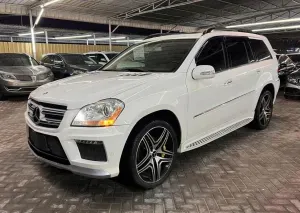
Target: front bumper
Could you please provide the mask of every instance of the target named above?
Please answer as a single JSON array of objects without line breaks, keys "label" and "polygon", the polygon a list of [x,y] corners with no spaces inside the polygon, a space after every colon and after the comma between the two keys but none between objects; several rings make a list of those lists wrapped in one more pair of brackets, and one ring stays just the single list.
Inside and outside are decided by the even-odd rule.
[{"label": "front bumper", "polygon": [[[62,147],[69,162],[69,165],[65,165],[45,158],[30,147],[31,150],[37,158],[49,164],[62,169],[68,170],[74,173],[89,177],[98,178],[105,178],[114,177],[119,174],[119,165],[124,146],[128,136],[128,125],[107,127],[95,127],[91,128],[87,127],[71,127],[70,125],[78,110],[67,110],[58,129],[38,126],[31,120],[26,111],[25,115],[25,119],[28,127],[34,131],[45,135],[57,137]],[[106,161],[96,161],[83,159],[77,144],[76,140],[91,141],[102,141],[106,154]]]},{"label": "front bumper", "polygon": [[0,79],[0,92],[7,95],[18,95],[29,94],[34,90],[40,86],[50,82],[53,81],[53,76],[51,77],[44,79],[46,80],[38,81],[22,81],[10,80],[6,80]]},{"label": "front bumper", "polygon": [[287,97],[288,96],[300,97],[300,85],[296,85],[289,83],[287,83],[285,88],[284,93]]}]

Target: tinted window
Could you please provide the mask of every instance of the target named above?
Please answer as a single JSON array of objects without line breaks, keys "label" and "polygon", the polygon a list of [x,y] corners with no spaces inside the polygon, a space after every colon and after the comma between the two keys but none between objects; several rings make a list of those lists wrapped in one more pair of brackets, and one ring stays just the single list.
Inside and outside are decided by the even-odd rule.
[{"label": "tinted window", "polygon": [[38,62],[31,57],[27,55],[19,54],[0,54],[0,66],[35,66],[39,65]]},{"label": "tinted window", "polygon": [[206,43],[200,52],[200,53],[196,58],[196,62],[197,66],[202,65],[209,65],[213,66],[216,72],[218,72],[222,71],[226,69],[224,53],[224,47],[223,38],[213,38],[206,42]]},{"label": "tinted window", "polygon": [[105,66],[102,70],[107,71],[126,71],[153,72],[175,72],[179,67],[188,54],[195,43],[196,39],[174,39],[172,40],[168,40],[152,42],[147,42],[137,44],[130,47],[116,57]]},{"label": "tinted window", "polygon": [[94,60],[94,61],[99,62],[107,62],[106,58],[101,54],[87,54],[87,56]]},{"label": "tinted window", "polygon": [[51,64],[51,60],[50,57],[46,56],[41,60],[43,63]]},{"label": "tinted window", "polygon": [[250,45],[253,52],[255,56],[257,61],[261,61],[265,60],[272,59],[271,53],[269,51],[267,47],[263,41],[262,40],[258,40],[250,39]]},{"label": "tinted window", "polygon": [[293,61],[291,60],[289,56],[285,55],[280,55],[278,59],[278,63],[281,64],[286,64],[288,66],[294,66],[295,65]]},{"label": "tinted window", "polygon": [[117,53],[106,53],[106,55],[109,59],[110,60],[119,54]]},{"label": "tinted window", "polygon": [[288,55],[291,59],[292,60],[297,63],[299,63],[300,61],[300,55],[296,54],[294,55]]},{"label": "tinted window", "polygon": [[55,55],[52,56],[53,58],[54,63],[63,62],[61,58],[59,56]]},{"label": "tinted window", "polygon": [[244,65],[249,63],[249,61],[246,49],[246,43],[244,39],[238,38],[226,38],[226,46],[228,57],[228,62],[230,67],[235,67]]},{"label": "tinted window", "polygon": [[95,65],[96,63],[96,62],[87,56],[86,55],[74,54],[66,54],[62,55],[62,56],[67,64],[76,65]]}]

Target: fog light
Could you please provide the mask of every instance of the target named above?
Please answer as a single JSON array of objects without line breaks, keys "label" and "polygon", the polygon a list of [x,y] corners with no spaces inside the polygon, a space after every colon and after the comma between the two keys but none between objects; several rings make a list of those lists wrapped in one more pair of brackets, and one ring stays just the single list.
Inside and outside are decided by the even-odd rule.
[{"label": "fog light", "polygon": [[104,145],[102,141],[98,141],[82,140],[75,140],[76,143],[79,150],[80,155],[82,159],[94,161],[100,161],[104,162],[107,161],[107,157]]}]

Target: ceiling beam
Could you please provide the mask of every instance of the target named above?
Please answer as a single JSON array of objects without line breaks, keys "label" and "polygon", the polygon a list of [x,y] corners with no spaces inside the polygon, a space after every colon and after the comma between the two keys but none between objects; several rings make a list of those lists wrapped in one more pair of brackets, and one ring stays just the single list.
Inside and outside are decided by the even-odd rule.
[{"label": "ceiling beam", "polygon": [[[84,22],[100,24],[108,24],[109,19],[108,18],[97,15],[82,13],[79,12],[75,14],[74,12],[61,10],[57,9],[48,8],[43,15],[44,18],[48,18],[66,20]],[[112,25],[118,25],[126,27],[132,27],[148,29],[163,30],[167,31],[171,30],[174,26],[174,24],[163,25],[159,23],[149,22],[145,21],[129,20],[124,20],[112,19],[111,21]],[[25,6],[14,4],[4,3],[0,3],[0,14],[23,15],[28,15],[28,8]],[[173,30],[184,32],[195,32],[197,28],[193,27],[188,27],[179,25]],[[33,9],[33,16],[38,16],[38,11]]]},{"label": "ceiling beam", "polygon": [[150,13],[162,10],[168,9],[185,5],[192,4],[198,2],[205,1],[203,0],[179,0],[181,1],[175,0],[158,0],[158,1],[151,3],[145,5],[123,13],[122,13],[112,17],[114,18],[121,19],[126,19],[130,18],[144,14]]}]

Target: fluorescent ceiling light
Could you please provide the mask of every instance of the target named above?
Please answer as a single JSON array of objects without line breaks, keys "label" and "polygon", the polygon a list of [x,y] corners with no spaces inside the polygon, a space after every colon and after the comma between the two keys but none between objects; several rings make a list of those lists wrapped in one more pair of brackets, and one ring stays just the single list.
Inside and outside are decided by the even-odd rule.
[{"label": "fluorescent ceiling light", "polygon": [[44,8],[42,7],[40,12],[34,24],[34,27],[38,24],[44,11]]},{"label": "fluorescent ceiling light", "polygon": [[120,43],[128,43],[126,42],[134,43],[141,42],[144,40],[140,39],[136,39],[132,40],[118,40],[113,42]]},{"label": "fluorescent ceiling light", "polygon": [[280,27],[267,28],[257,29],[251,30],[254,32],[258,32],[271,31],[280,30],[291,29],[295,29],[300,28],[300,25],[296,25],[292,26],[288,26]]},{"label": "fluorescent ceiling light", "polygon": [[[95,38],[96,41],[106,41],[110,39],[109,37],[104,37],[106,38]],[[111,40],[117,40],[126,39],[126,37],[112,37]],[[93,41],[95,39],[88,39],[89,41]]]},{"label": "fluorescent ceiling light", "polygon": [[47,2],[44,4],[42,5],[45,7],[50,5],[59,1],[62,1],[60,0],[53,0],[48,2]]},{"label": "fluorescent ceiling light", "polygon": [[69,39],[84,38],[90,37],[93,35],[79,35],[77,36],[72,36],[60,37],[56,37],[53,39]]},{"label": "fluorescent ceiling light", "polygon": [[[27,36],[32,34],[30,33],[20,33],[22,34],[18,34],[18,36]],[[40,34],[44,34],[44,31],[39,31],[41,32],[34,32],[35,35]]]},{"label": "fluorescent ceiling light", "polygon": [[272,21],[260,22],[254,23],[244,24],[236,25],[226,26],[226,28],[232,28],[249,27],[262,25],[275,24],[282,23],[299,22],[300,20],[300,18],[294,18],[292,19],[276,20]]},{"label": "fluorescent ceiling light", "polygon": [[[109,37],[105,38],[95,38],[96,41],[108,41],[109,39]],[[127,38],[123,36],[121,37],[112,37],[111,40],[118,40],[125,39]],[[94,40],[93,38],[91,38],[87,40],[91,41],[95,41]]]}]

